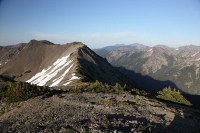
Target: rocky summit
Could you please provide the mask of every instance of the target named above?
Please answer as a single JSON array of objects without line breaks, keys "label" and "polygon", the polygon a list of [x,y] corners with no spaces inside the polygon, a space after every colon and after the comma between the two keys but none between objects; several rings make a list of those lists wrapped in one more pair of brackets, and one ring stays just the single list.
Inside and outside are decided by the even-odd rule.
[{"label": "rocky summit", "polygon": [[0,128],[1,132],[37,132],[50,133],[56,132],[65,133],[94,132],[100,133],[104,132],[108,133],[113,132],[113,133],[118,132],[152,132],[159,133],[157,132],[172,133],[198,133],[200,130],[200,111],[187,107],[170,103],[163,103],[153,99],[138,95],[122,94],[102,94],[104,93],[93,94],[84,93],[82,94],[61,94],[50,97],[42,97],[42,96],[31,99],[24,102],[15,103],[8,106],[1,104],[1,113],[5,112],[0,115]]}]

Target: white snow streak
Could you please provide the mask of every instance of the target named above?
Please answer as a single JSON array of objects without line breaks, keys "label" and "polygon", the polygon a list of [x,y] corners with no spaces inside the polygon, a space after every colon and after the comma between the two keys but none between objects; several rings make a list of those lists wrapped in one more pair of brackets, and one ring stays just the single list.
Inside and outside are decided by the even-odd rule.
[{"label": "white snow streak", "polygon": [[73,81],[70,81],[64,84],[62,85],[66,86],[72,82]]},{"label": "white snow streak", "polygon": [[148,50],[147,51],[147,56],[151,56],[153,53],[153,49],[152,48]]},{"label": "white snow streak", "polygon": [[71,83],[73,81],[71,80],[81,79],[79,77],[75,76],[75,73],[73,73],[71,78],[68,80],[67,79],[68,82],[62,85],[64,85],[65,86]]},{"label": "white snow streak", "polygon": [[180,49],[178,48],[174,49],[177,51]]},{"label": "white snow streak", "polygon": [[[28,82],[34,84],[36,84],[40,86],[44,86],[44,85],[58,74],[58,72],[59,72],[69,65],[72,61],[67,59],[69,58],[69,56],[68,54],[67,56],[65,56],[61,58],[56,60],[53,64],[53,65],[46,69],[44,69],[40,72],[38,73],[26,82]],[[65,73],[67,71],[66,69]]]},{"label": "white snow streak", "polygon": [[153,49],[152,48],[147,51],[147,52],[151,52]]},{"label": "white snow streak", "polygon": [[75,76],[75,72],[74,74],[73,72],[72,77],[70,80],[81,79],[79,77]]},{"label": "white snow streak", "polygon": [[73,64],[60,76],[60,77],[52,81],[55,82],[51,85],[49,87],[57,86],[64,78],[64,76],[68,73],[71,68],[72,68]]}]

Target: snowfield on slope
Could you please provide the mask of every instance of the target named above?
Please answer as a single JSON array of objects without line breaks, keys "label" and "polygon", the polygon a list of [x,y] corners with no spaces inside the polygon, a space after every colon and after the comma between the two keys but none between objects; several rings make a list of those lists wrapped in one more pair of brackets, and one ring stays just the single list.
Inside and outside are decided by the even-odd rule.
[{"label": "snowfield on slope", "polygon": [[[42,71],[38,73],[30,79],[25,82],[27,82],[33,84],[35,84],[39,86],[45,86],[47,83],[53,79],[53,81],[50,86],[51,87],[58,86],[60,83],[68,73],[73,66],[73,61],[69,59],[69,55],[68,55],[66,56],[65,56],[56,60],[53,64],[54,65],[49,66],[47,69],[43,69]],[[71,79],[67,80],[70,81],[77,79],[80,79],[76,76],[72,74],[72,75]],[[58,73],[62,71],[64,71],[64,73],[60,74],[61,73]],[[65,82],[64,86],[66,84]],[[75,76],[75,78],[73,77]]]}]

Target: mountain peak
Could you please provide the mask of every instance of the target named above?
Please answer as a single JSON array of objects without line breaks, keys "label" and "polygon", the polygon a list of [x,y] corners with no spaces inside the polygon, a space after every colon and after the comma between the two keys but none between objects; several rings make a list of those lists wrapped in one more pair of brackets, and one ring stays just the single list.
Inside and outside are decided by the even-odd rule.
[{"label": "mountain peak", "polygon": [[155,47],[159,47],[160,48],[167,49],[171,48],[171,47],[164,45],[160,44],[158,45],[153,46]]},{"label": "mountain peak", "polygon": [[55,44],[47,40],[36,40],[35,39],[31,40],[28,44],[33,45],[39,45],[43,44],[48,45],[55,45]]},{"label": "mountain peak", "polygon": [[72,45],[78,47],[78,48],[88,46],[81,42],[73,42],[71,43],[66,43],[66,45]]}]

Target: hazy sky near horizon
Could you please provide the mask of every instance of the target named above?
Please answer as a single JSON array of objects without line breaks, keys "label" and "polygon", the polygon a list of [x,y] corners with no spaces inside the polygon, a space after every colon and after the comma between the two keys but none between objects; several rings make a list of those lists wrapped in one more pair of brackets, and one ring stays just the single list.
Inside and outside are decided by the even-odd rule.
[{"label": "hazy sky near horizon", "polygon": [[22,42],[27,42],[32,39],[45,40],[63,44],[69,42],[80,41],[93,48],[97,48],[109,45],[118,44],[123,44],[140,43],[151,46],[153,45],[162,44],[174,47],[191,44],[196,45],[200,45],[200,0],[0,0],[0,45],[5,45],[16,44]]}]

